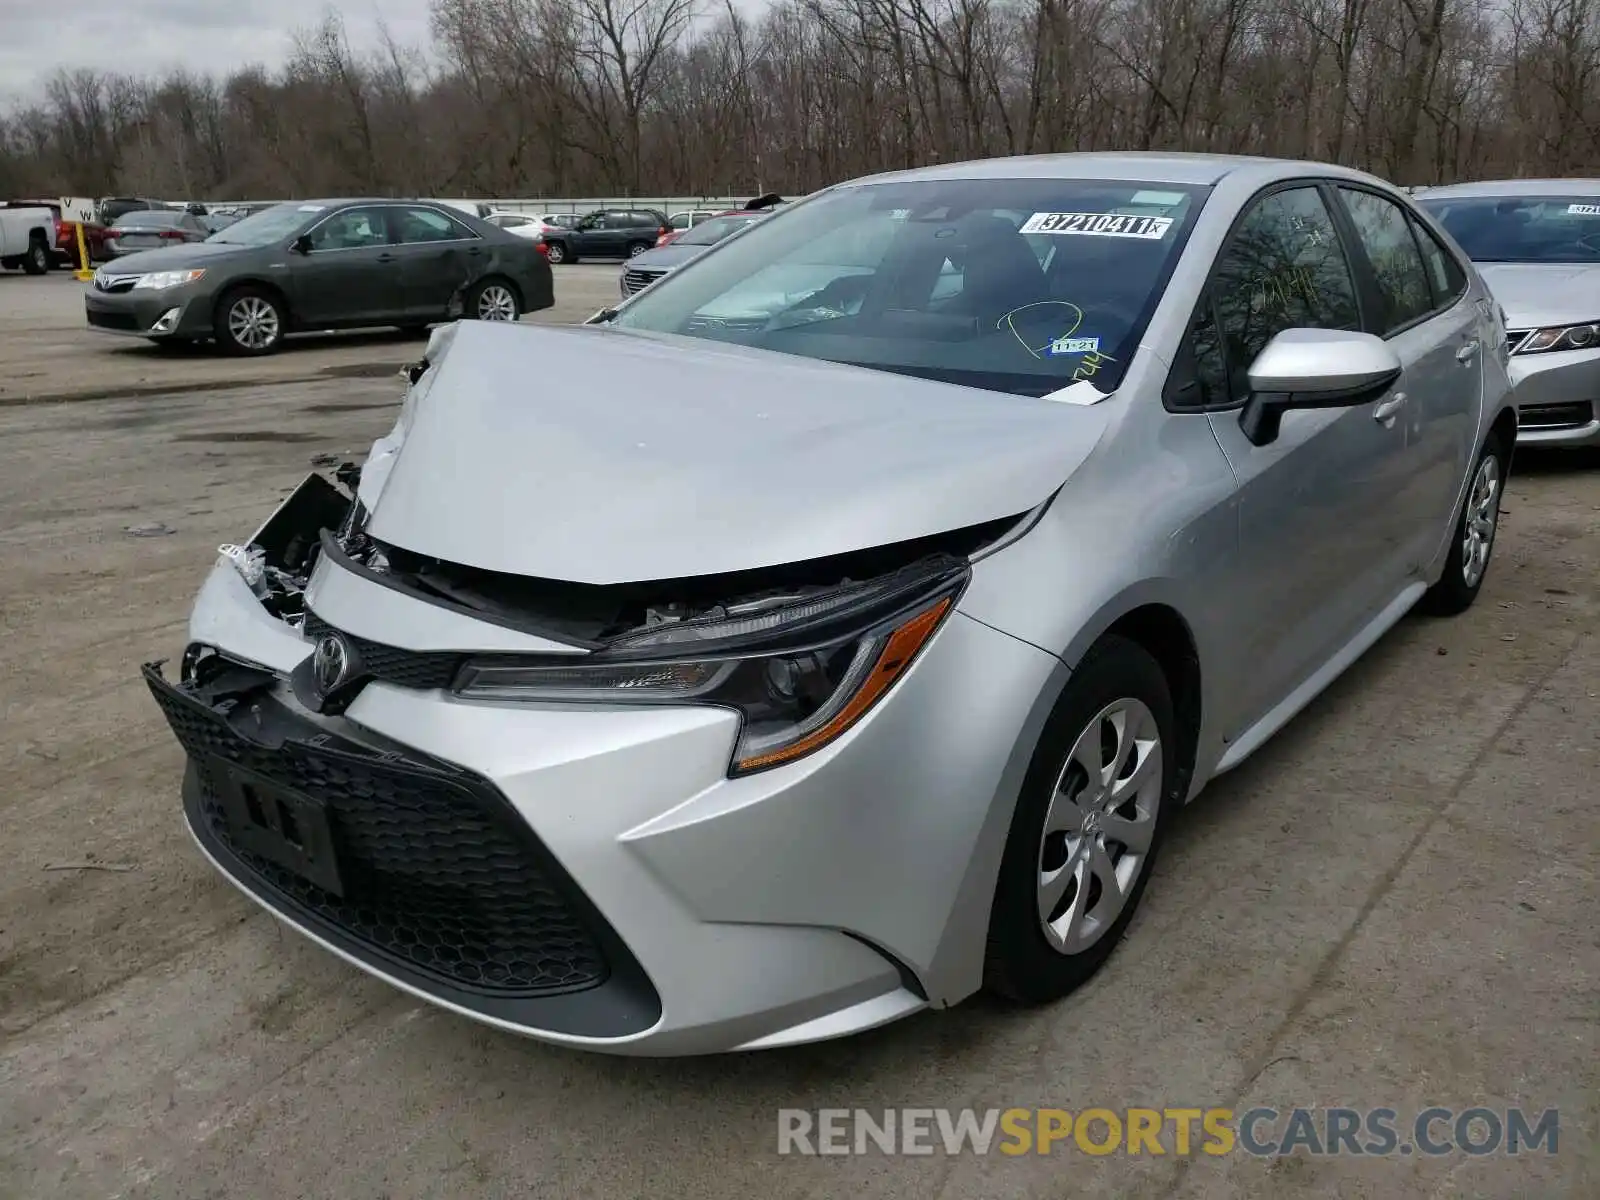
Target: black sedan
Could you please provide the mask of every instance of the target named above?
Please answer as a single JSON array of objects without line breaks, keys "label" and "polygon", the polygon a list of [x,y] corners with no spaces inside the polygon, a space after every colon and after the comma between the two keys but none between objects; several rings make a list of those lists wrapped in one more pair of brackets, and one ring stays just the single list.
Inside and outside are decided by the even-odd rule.
[{"label": "black sedan", "polygon": [[348,199],[284,203],[248,217],[196,243],[128,255],[99,270],[85,298],[87,322],[94,330],[140,336],[169,345],[212,339],[232,354],[259,355],[275,351],[288,333],[389,325],[420,332],[432,323],[456,319],[511,320],[553,304],[552,270],[533,242],[513,236],[471,215],[426,202]]}]

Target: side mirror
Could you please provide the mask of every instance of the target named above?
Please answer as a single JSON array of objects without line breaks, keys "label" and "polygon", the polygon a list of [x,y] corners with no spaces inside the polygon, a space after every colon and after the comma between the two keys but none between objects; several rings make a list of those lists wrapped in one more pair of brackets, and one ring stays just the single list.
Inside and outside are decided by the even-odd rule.
[{"label": "side mirror", "polygon": [[1282,331],[1265,346],[1248,371],[1251,394],[1240,415],[1240,425],[1247,439],[1256,446],[1268,445],[1279,436],[1282,414],[1290,409],[1356,407],[1381,397],[1401,375],[1402,365],[1391,347],[1377,335],[1349,331],[1301,328]]},{"label": "side mirror", "polygon": [[291,245],[291,251],[304,255],[310,253],[313,247],[312,239],[309,234],[303,234],[294,239]]}]

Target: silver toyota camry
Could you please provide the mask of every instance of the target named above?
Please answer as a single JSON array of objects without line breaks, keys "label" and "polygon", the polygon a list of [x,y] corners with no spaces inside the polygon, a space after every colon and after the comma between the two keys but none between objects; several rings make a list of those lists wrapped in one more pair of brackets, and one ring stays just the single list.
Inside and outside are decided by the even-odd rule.
[{"label": "silver toyota camry", "polygon": [[195,841],[220,872],[276,916],[353,964],[456,1012],[539,1039],[621,1053],[680,1054],[782,1046],[849,1034],[989,989],[1027,1004],[1059,999],[1100,969],[1132,921],[1175,810],[1258,748],[1414,606],[1456,614],[1483,586],[1516,430],[1497,312],[1468,263],[1410,199],[1374,178],[1337,168],[1254,159],[1088,154],[947,165],[834,186],[756,225],[584,326],[535,328],[467,322],[435,331],[393,427],[361,465],[309,477],[253,535],[225,548],[197,598],[181,663],[144,674],[187,755],[182,806]]},{"label": "silver toyota camry", "polygon": [[1474,261],[1504,312],[1512,379],[1516,393],[1521,441],[1532,444],[1571,446],[1600,445],[1600,179],[1522,180],[1465,184],[1429,189],[1419,201],[1447,230]]}]

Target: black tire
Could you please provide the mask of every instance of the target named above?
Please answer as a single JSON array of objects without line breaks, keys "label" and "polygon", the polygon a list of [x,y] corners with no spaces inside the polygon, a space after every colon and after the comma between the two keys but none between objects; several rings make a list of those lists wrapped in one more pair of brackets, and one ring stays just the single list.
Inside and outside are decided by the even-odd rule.
[{"label": "black tire", "polygon": [[565,244],[559,241],[546,241],[546,256],[551,265],[560,265],[577,261],[576,257],[570,254]]},{"label": "black tire", "polygon": [[[287,314],[282,299],[269,290],[251,284],[229,289],[218,302],[214,322],[214,333],[218,346],[226,353],[237,356],[262,356],[276,352],[281,347],[287,326]],[[256,314],[260,322],[256,327],[256,337],[251,336],[246,319],[252,313]]]},{"label": "black tire", "polygon": [[[1046,723],[1023,783],[1006,842],[992,906],[985,963],[985,984],[992,992],[1028,1005],[1056,1001],[1087,981],[1111,955],[1137,910],[1155,863],[1172,812],[1183,799],[1173,793],[1181,776],[1173,705],[1166,677],[1154,658],[1136,642],[1112,634],[1099,641],[1080,662]],[[1150,839],[1119,911],[1109,920],[1079,924],[1093,939],[1077,950],[1061,950],[1047,938],[1041,913],[1045,864],[1060,856],[1057,876],[1077,862],[1085,866],[1084,904],[1091,914],[1107,896],[1082,857],[1065,858],[1073,843],[1069,833],[1044,837],[1058,781],[1080,799],[1095,788],[1085,769],[1069,758],[1081,738],[1101,755],[1107,723],[1096,719],[1110,707],[1121,704],[1136,712],[1133,701],[1144,709],[1135,719],[1154,729],[1161,758],[1146,769],[1143,809],[1132,808],[1133,796],[1113,810],[1091,803],[1096,823],[1142,810],[1139,823]],[[1076,840],[1079,847],[1097,841],[1115,869],[1132,851],[1093,829]],[[1051,911],[1055,921],[1062,920],[1081,889],[1069,883]]]},{"label": "black tire", "polygon": [[473,285],[463,297],[463,319],[505,322],[516,322],[523,313],[522,299],[516,287],[504,277],[492,276]]},{"label": "black tire", "polygon": [[[1509,450],[1498,433],[1490,433],[1474,465],[1462,511],[1451,533],[1451,546],[1441,578],[1424,595],[1418,606],[1419,611],[1433,616],[1452,616],[1462,613],[1474,603],[1488,574],[1498,527],[1500,510],[1509,463]],[[1481,546],[1481,560],[1474,571],[1468,568],[1469,526],[1476,525],[1477,537],[1469,540],[1473,546]],[[1487,471],[1492,477],[1486,503],[1479,490]]]},{"label": "black tire", "polygon": [[21,265],[26,274],[38,276],[47,273],[53,265],[53,252],[44,239],[36,235],[30,239],[29,247],[22,259]]},{"label": "black tire", "polygon": [[653,247],[653,243],[649,242],[632,242],[627,247],[627,256],[631,259],[649,250]]}]

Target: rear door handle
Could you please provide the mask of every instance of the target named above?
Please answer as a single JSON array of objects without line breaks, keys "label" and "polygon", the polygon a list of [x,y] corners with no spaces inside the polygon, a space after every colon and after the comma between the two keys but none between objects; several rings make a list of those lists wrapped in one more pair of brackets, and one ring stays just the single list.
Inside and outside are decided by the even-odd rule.
[{"label": "rear door handle", "polygon": [[1397,415],[1404,406],[1407,399],[1405,393],[1398,392],[1374,406],[1373,419],[1388,427],[1392,426]]},{"label": "rear door handle", "polygon": [[396,257],[393,253],[385,252],[377,256],[376,262],[385,263],[395,261]]},{"label": "rear door handle", "polygon": [[1462,365],[1470,364],[1480,348],[1481,344],[1478,339],[1470,339],[1457,350],[1455,357]]}]

